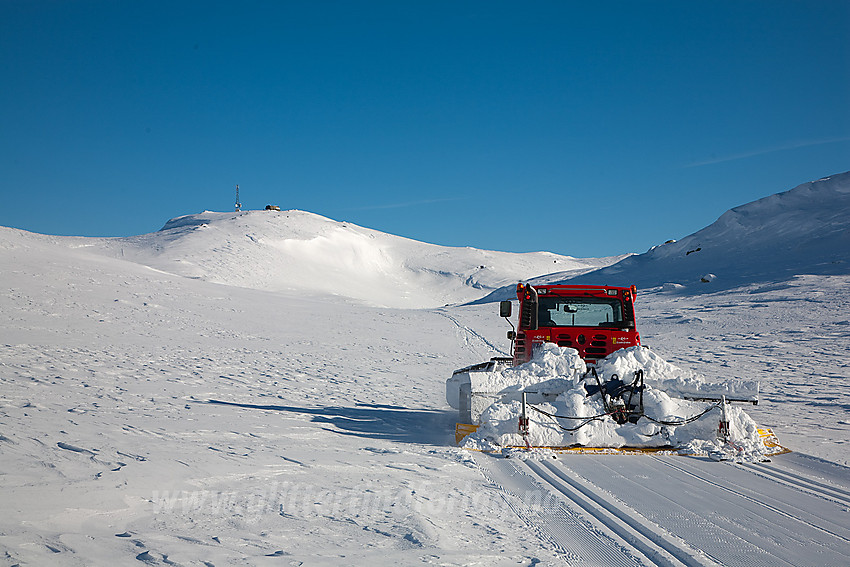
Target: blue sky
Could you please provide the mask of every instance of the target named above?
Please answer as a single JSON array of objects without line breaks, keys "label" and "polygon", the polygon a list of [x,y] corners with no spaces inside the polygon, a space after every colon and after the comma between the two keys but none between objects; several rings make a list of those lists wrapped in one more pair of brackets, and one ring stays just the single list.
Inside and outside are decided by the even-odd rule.
[{"label": "blue sky", "polygon": [[127,2],[79,0],[0,0],[0,225],[61,235],[122,236],[156,231],[170,218],[203,210],[232,211],[237,183],[244,209],[277,204],[432,243],[520,252],[542,250],[577,256],[603,256],[635,251],[697,231],[730,208],[850,168],[850,1],[505,2],[501,1]]}]

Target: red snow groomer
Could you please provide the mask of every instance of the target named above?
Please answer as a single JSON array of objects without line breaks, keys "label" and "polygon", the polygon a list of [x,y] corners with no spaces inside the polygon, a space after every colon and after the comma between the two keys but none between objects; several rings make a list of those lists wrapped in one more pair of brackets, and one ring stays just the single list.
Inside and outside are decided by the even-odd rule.
[{"label": "red snow groomer", "polygon": [[500,315],[506,319],[513,329],[507,333],[511,343],[511,357],[494,357],[488,361],[456,370],[446,384],[446,399],[450,406],[459,410],[460,423],[477,424],[482,413],[497,399],[504,399],[505,395],[499,393],[506,385],[494,379],[495,375],[510,366],[517,366],[531,360],[535,349],[547,342],[575,349],[587,365],[594,366],[596,362],[617,350],[640,345],[640,338],[636,329],[634,309],[635,287],[560,285],[532,285],[519,283],[516,290],[519,303],[519,315],[516,328],[511,321],[512,302],[507,300],[500,302]]},{"label": "red snow groomer", "polygon": [[[636,328],[634,309],[636,286],[626,287],[566,285],[541,285],[535,286],[519,283],[516,290],[519,306],[519,315],[517,328],[507,334],[512,343],[513,366],[530,361],[535,346],[547,342],[576,349],[587,364],[591,364],[619,349],[640,345],[640,337]],[[500,303],[500,315],[510,321],[512,303],[509,299]]]},{"label": "red snow groomer", "polygon": [[[633,427],[641,420],[666,427],[677,427],[695,421],[716,407],[722,408],[717,437],[726,442],[730,439],[730,423],[727,412],[728,402],[758,403],[759,380],[735,379],[712,383],[693,373],[676,371],[651,377],[652,384],[645,383],[643,362],[625,377],[613,372],[604,360],[620,349],[641,346],[641,340],[636,327],[634,304],[636,287],[578,285],[534,285],[519,283],[516,289],[519,310],[516,327],[511,321],[512,300],[500,302],[500,315],[510,323],[511,357],[498,357],[454,371],[446,383],[446,401],[458,411],[456,441],[477,430],[482,423],[501,423],[521,405],[517,430],[530,449],[530,420],[526,407],[546,417],[541,439],[548,439],[552,429],[573,432],[599,419],[617,427]],[[694,416],[684,419],[677,416],[649,416],[644,413],[644,390],[652,387],[682,400],[716,403]],[[556,404],[563,393],[583,390],[585,397],[600,396],[604,412],[597,415],[556,415],[541,409],[538,404]],[[579,355],[563,352],[569,359],[557,359],[572,367],[548,367],[547,354],[558,354],[558,349],[547,347],[546,343],[573,350]],[[758,434],[765,447],[784,451],[770,430],[759,430]],[[622,448],[623,439],[612,433],[598,449]],[[637,444],[641,448],[654,447],[656,442],[667,443],[667,438],[651,439]],[[496,430],[485,430],[485,440],[501,439],[504,435]],[[526,364],[534,359],[541,364],[513,370],[509,368]],[[559,419],[572,423],[572,429],[560,425]],[[573,445],[546,447],[573,450]],[[558,380],[562,375],[573,379]],[[660,360],[656,355],[643,356]],[[598,374],[604,367],[607,375]]]}]

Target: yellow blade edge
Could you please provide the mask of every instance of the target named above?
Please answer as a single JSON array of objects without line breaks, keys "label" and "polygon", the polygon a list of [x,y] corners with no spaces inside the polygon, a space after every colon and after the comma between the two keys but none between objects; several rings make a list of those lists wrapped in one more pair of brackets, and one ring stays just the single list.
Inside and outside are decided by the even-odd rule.
[{"label": "yellow blade edge", "polygon": [[768,450],[768,456],[790,453],[792,451],[782,446],[781,445],[775,433],[769,428],[757,428],[758,434],[763,444]]},{"label": "yellow blade edge", "polygon": [[[609,448],[601,447],[538,447],[534,448],[566,453],[603,454],[617,454],[676,453],[676,449],[669,447],[636,447]],[[790,453],[792,451],[782,446],[774,432],[769,428],[758,428],[758,434],[767,451],[768,456]],[[455,434],[455,442],[459,445],[466,436],[477,431],[480,426],[471,424],[456,423]],[[525,447],[516,446],[511,448],[524,449]]]}]

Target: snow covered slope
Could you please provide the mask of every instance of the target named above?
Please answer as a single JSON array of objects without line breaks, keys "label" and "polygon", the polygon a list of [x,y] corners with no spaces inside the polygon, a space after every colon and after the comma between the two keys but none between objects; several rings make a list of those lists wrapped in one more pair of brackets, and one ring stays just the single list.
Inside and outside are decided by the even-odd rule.
[{"label": "snow covered slope", "polygon": [[713,224],[681,240],[657,246],[645,253],[627,258],[617,264],[576,279],[576,282],[603,282],[614,285],[636,285],[640,288],[655,287],[666,283],[670,288],[679,285],[706,292],[703,279],[710,280],[712,288],[728,288],[750,283],[783,280],[802,274],[850,274],[850,171],[804,184],[787,191],[769,196],[727,211]]},{"label": "snow covered slope", "polygon": [[[850,171],[804,184],[788,191],[772,195],[727,211],[716,222],[678,241],[673,241],[654,247],[645,253],[629,256],[613,265],[581,274],[556,272],[530,280],[542,283],[635,285],[642,290],[662,287],[666,290],[688,293],[705,293],[752,284],[792,280],[796,275],[837,275],[850,274]],[[478,300],[482,303],[514,297],[514,287],[508,285]]]},{"label": "snow covered slope", "polygon": [[581,259],[544,252],[519,254],[432,245],[333,220],[307,212],[292,211],[247,211],[236,213],[207,212],[172,219],[158,232],[134,237],[111,239],[88,239],[94,249],[167,272],[218,283],[268,291],[292,291],[306,295],[331,294],[379,306],[414,308],[433,307],[477,299],[497,287],[539,275],[565,270],[575,274],[611,264],[626,256],[596,259]]},{"label": "snow covered slope", "polygon": [[[383,308],[217,284],[158,271],[136,263],[92,253],[91,240],[43,237],[3,228],[0,237],[0,451],[0,565],[498,565],[847,565],[850,558],[850,475],[848,468],[794,452],[766,465],[739,466],[681,458],[500,459],[463,452],[453,444],[454,413],[444,403],[444,381],[455,368],[483,360],[507,347],[505,324],[490,305],[415,310]],[[639,295],[642,336],[667,359],[718,377],[733,371],[760,377],[766,386],[757,421],[773,427],[790,448],[844,463],[850,460],[847,290],[849,276],[809,276],[797,286],[771,285],[697,298],[653,292]]]},{"label": "snow covered slope", "polygon": [[[650,291],[637,296],[642,338],[665,359],[719,380],[729,375],[760,378],[765,396],[752,415],[795,451],[766,464],[742,466],[676,458],[502,459],[463,452],[453,445],[454,412],[444,404],[444,383],[454,369],[504,353],[506,325],[492,305],[456,305],[431,309],[394,309],[349,301],[345,277],[356,278],[359,268],[336,274],[336,287],[315,298],[296,281],[292,292],[253,288],[262,277],[287,277],[286,266],[308,261],[289,249],[269,275],[250,270],[279,248],[249,238],[315,243],[363,241],[368,232],[295,212],[305,231],[264,225],[288,214],[253,213],[184,217],[157,233],[124,240],[53,237],[0,228],[0,495],[0,565],[589,565],[847,565],[850,558],[850,462],[849,275],[813,275],[695,296]],[[423,276],[420,293],[435,298],[478,289],[465,283],[469,266],[496,264],[467,249],[434,248],[375,234],[375,240],[405,252],[398,273]],[[215,284],[217,270],[227,278],[233,285]],[[342,259],[321,268],[332,275]]]}]

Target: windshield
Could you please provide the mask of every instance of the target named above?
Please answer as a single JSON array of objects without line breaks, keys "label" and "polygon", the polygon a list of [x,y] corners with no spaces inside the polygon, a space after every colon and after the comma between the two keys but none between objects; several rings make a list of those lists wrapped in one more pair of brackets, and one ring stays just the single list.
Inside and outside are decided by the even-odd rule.
[{"label": "windshield", "polygon": [[538,313],[538,326],[543,327],[589,326],[615,326],[624,322],[623,318],[622,305],[618,299],[561,297],[548,296],[539,298]]}]

